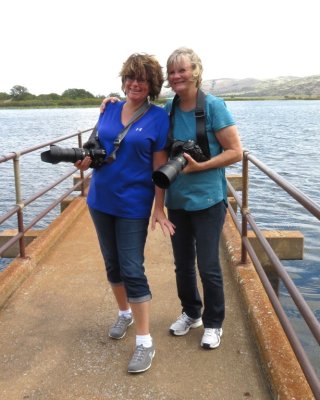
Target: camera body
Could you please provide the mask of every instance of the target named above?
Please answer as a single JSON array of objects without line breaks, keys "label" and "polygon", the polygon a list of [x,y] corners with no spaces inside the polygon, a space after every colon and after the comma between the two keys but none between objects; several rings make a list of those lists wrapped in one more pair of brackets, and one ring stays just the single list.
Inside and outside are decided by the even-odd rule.
[{"label": "camera body", "polygon": [[207,160],[207,158],[203,153],[200,147],[196,142],[192,140],[184,141],[183,141],[178,140],[174,141],[171,147],[170,158],[173,158],[182,154],[185,153],[189,154],[194,160],[198,162],[202,162]]},{"label": "camera body", "polygon": [[83,160],[86,156],[90,157],[92,161],[90,167],[94,168],[98,168],[102,166],[106,155],[106,151],[102,147],[98,138],[90,138],[83,146],[83,148],[63,148],[59,146],[55,145],[51,145],[49,150],[41,153],[41,160],[52,164],[56,164],[60,162],[69,162],[74,163],[79,160]]},{"label": "camera body", "polygon": [[177,140],[172,142],[170,153],[170,158],[168,162],[157,170],[153,172],[152,179],[155,184],[159,187],[164,189],[168,188],[187,164],[187,159],[183,156],[183,152],[189,154],[195,161],[200,162],[207,161],[208,159],[203,153],[201,148],[196,142],[192,140],[184,141]]}]

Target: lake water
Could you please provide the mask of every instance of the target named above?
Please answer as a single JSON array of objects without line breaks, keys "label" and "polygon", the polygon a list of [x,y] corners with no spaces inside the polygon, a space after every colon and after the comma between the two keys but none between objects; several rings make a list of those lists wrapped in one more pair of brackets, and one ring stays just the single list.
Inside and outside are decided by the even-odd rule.
[{"label": "lake water", "polygon": [[[227,103],[236,120],[244,147],[254,155],[318,204],[320,204],[320,170],[319,166],[320,134],[320,101],[241,101]],[[285,268],[320,321],[320,222],[292,200],[286,193],[279,190],[276,186],[254,167],[250,166],[249,204],[251,212],[258,223],[261,229],[282,230],[300,230],[305,238],[304,259],[296,261],[284,261]],[[98,108],[75,109],[0,110],[0,154],[4,155],[12,151],[20,150],[55,139],[62,136],[93,127],[98,117],[99,112]],[[41,162],[39,153],[24,156],[21,168],[23,198],[28,197],[72,168],[71,164],[62,163],[55,166]],[[320,348],[311,335],[307,334],[304,324],[281,283],[279,289],[279,298],[302,341],[305,348],[320,376]],[[1,195],[0,216],[15,203],[13,172],[11,163],[0,164],[0,191]],[[65,188],[71,187],[71,178],[62,187],[43,199],[44,205]],[[60,212],[55,209],[45,220],[36,226],[41,229]],[[227,168],[227,173],[241,173],[241,164]],[[35,210],[31,206],[26,210],[25,221],[30,221]],[[73,139],[62,146],[77,147],[77,142]],[[13,218],[4,228],[16,227],[16,222]],[[8,263],[6,259],[0,259],[0,269]]]}]

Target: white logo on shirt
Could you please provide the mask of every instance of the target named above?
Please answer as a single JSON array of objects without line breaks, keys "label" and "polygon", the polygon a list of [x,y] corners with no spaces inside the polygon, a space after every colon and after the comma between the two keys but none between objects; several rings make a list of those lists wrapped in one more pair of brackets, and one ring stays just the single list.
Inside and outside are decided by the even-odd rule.
[{"label": "white logo on shirt", "polygon": [[136,128],[136,131],[140,131],[141,132],[143,128]]}]

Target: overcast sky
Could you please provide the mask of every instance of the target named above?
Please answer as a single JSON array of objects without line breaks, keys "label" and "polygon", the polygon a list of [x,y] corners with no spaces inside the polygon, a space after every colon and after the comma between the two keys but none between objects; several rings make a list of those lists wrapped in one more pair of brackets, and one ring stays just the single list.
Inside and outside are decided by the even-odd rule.
[{"label": "overcast sky", "polygon": [[156,55],[163,67],[168,56],[176,47],[185,46],[193,48],[201,57],[204,68],[203,79],[234,78],[271,78],[281,76],[303,76],[320,74],[319,37],[319,0],[222,0],[218,2],[213,0],[89,0],[57,0],[53,1],[39,0],[4,0],[1,5],[0,22],[1,53],[0,70],[0,92],[8,93],[14,85],[23,85],[33,94],[61,93],[68,88],[86,89],[95,95],[121,91],[118,75],[124,60],[134,52],[145,52]]}]

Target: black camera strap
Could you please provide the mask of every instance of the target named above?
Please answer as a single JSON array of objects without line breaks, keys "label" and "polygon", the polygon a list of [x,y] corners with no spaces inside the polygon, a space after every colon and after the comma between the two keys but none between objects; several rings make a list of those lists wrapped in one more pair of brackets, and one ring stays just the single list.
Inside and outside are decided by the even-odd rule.
[{"label": "black camera strap", "polygon": [[97,122],[93,129],[91,134],[90,137],[89,137],[87,142],[88,142],[93,139],[98,139],[98,122]]},{"label": "black camera strap", "polygon": [[[200,89],[198,89],[196,103],[195,115],[196,121],[196,130],[197,142],[201,149],[204,155],[210,160],[210,151],[208,139],[206,131],[205,110],[205,93]],[[177,104],[180,99],[176,94],[173,100],[171,109],[170,114],[170,125],[168,137],[170,147],[171,146],[173,139],[174,116],[175,108]]]}]

